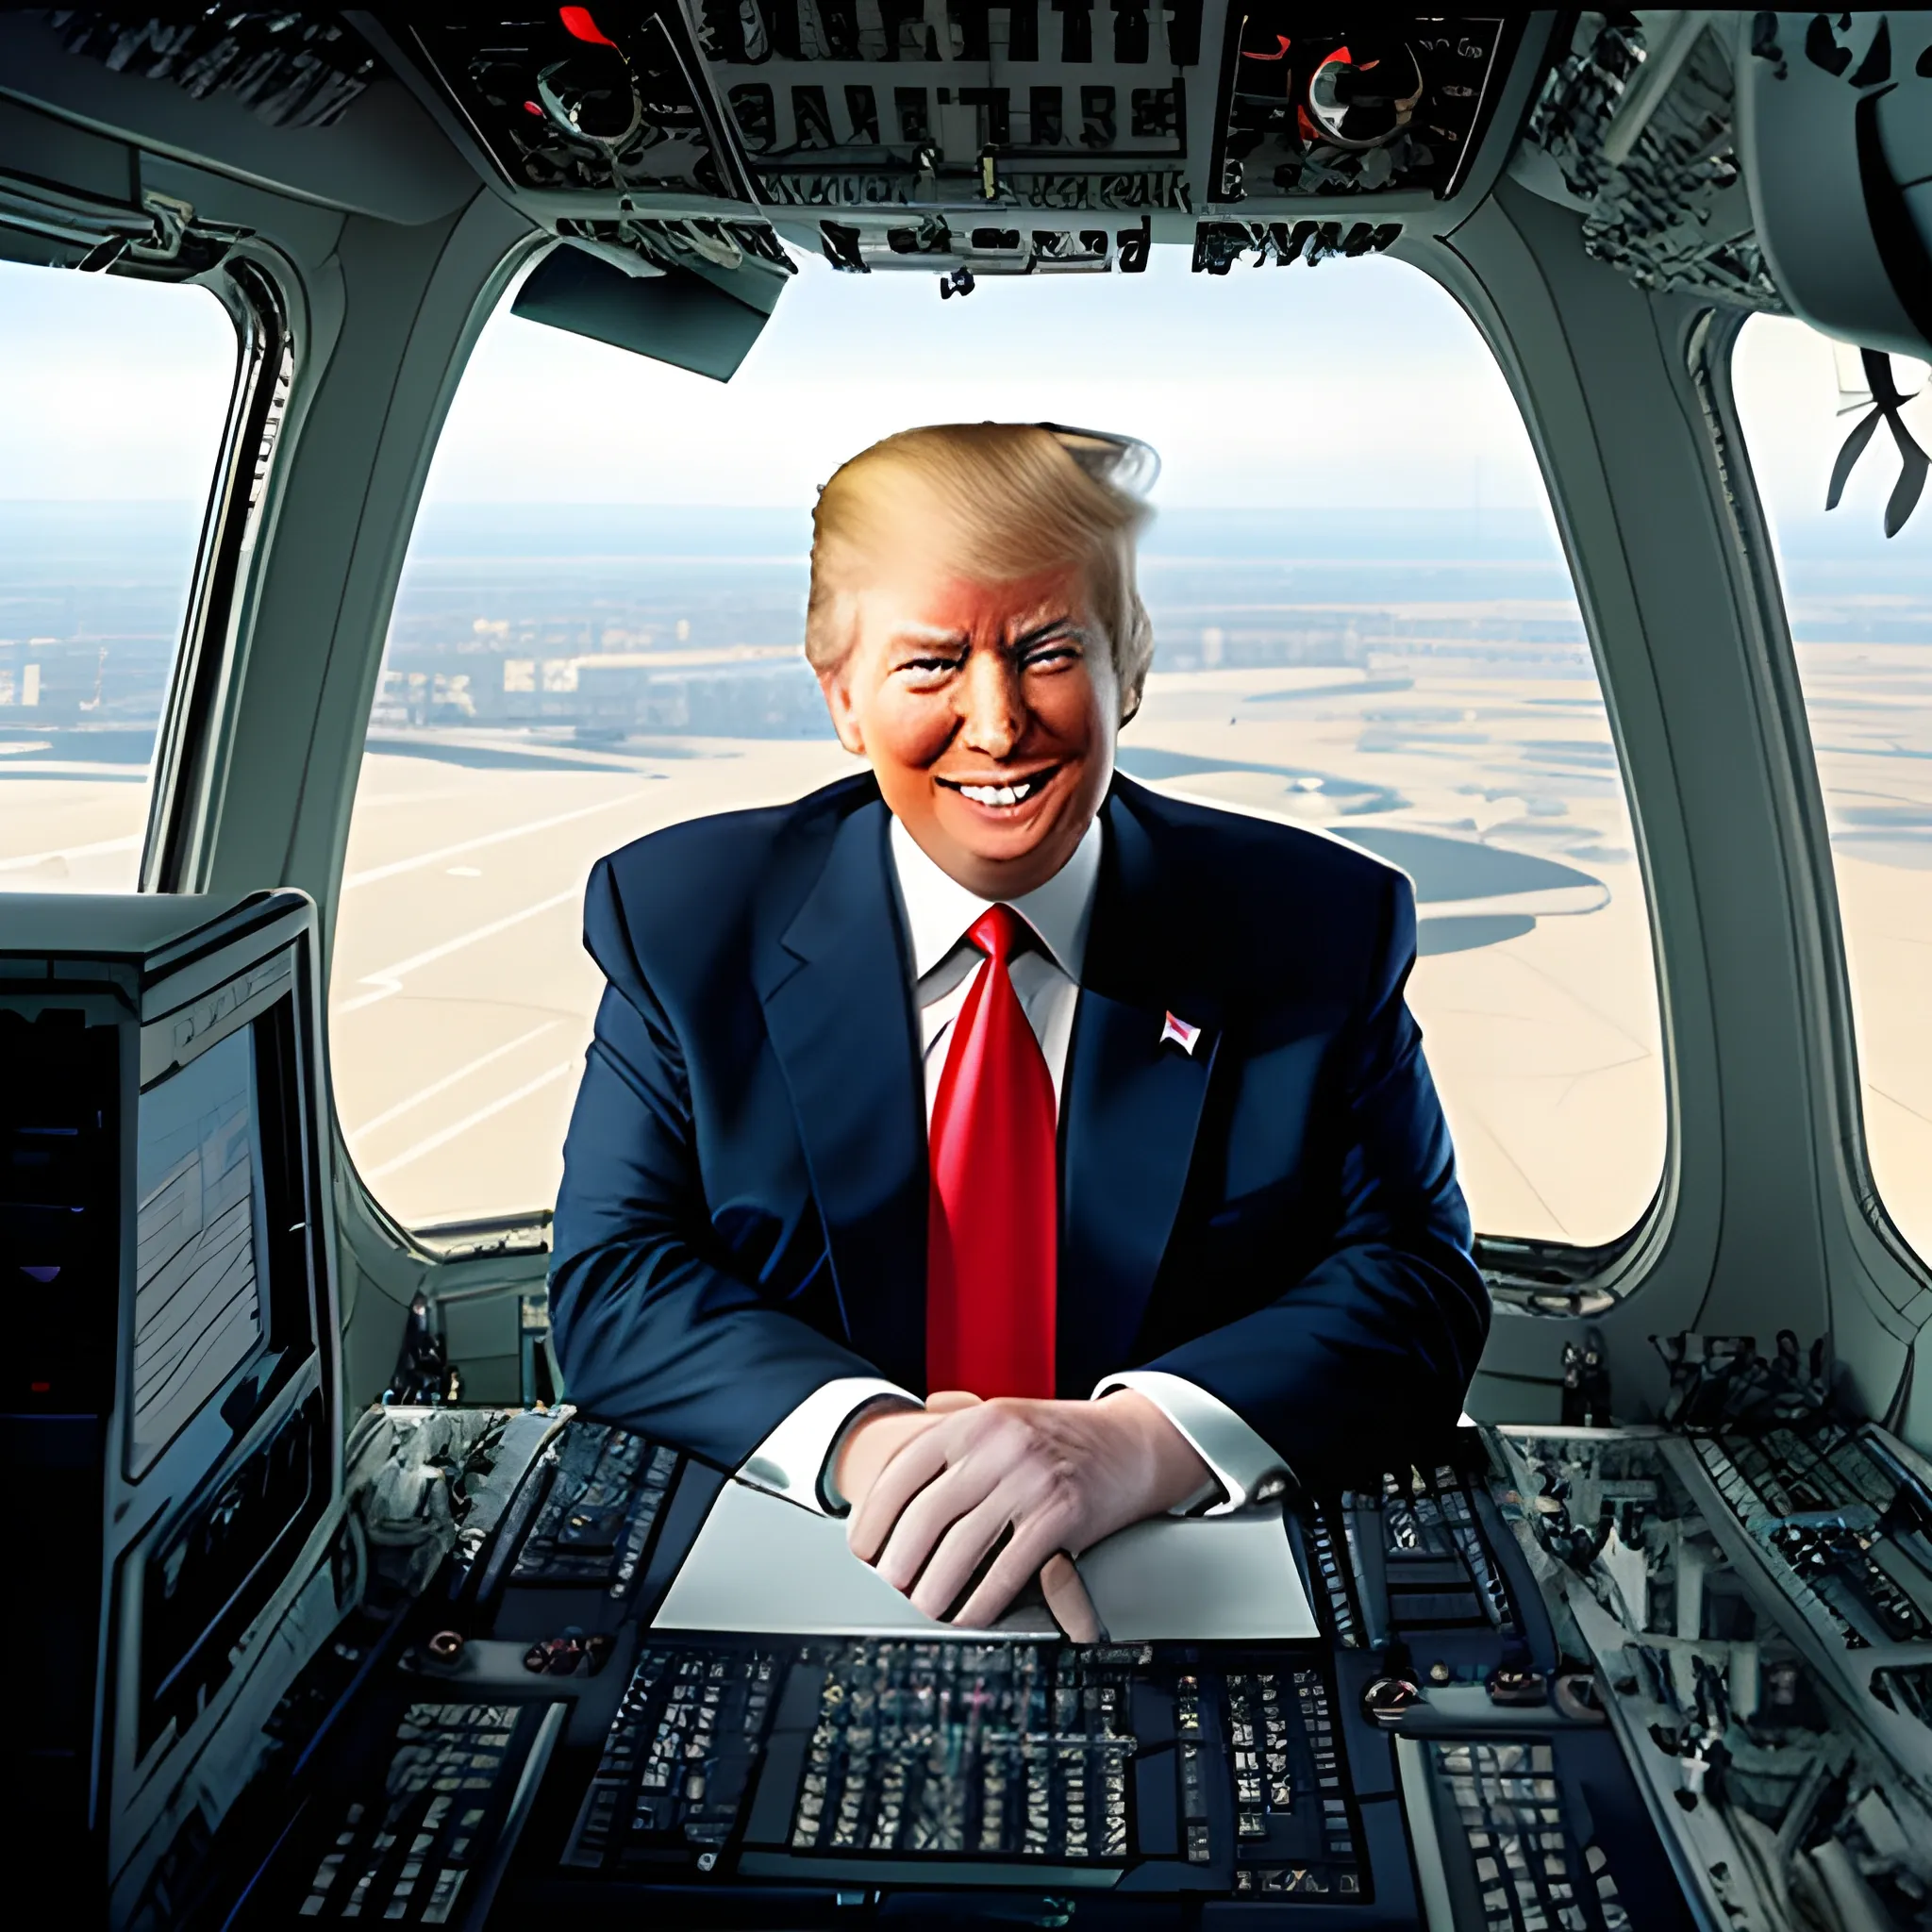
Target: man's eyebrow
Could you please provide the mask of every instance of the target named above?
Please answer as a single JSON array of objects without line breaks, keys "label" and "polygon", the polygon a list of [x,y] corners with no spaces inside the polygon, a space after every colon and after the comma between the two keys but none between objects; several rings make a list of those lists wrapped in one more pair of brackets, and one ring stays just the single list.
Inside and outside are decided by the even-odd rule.
[{"label": "man's eyebrow", "polygon": [[906,624],[894,627],[890,640],[895,645],[960,645],[967,640],[961,631],[941,626]]},{"label": "man's eyebrow", "polygon": [[1013,640],[1008,648],[1016,651],[1024,649],[1058,632],[1071,632],[1085,641],[1085,630],[1072,612],[1068,611],[1055,616],[1030,628]]},{"label": "man's eyebrow", "polygon": [[[889,640],[891,646],[939,647],[959,648],[971,642],[966,630],[906,622],[893,627]],[[1029,627],[1002,647],[1010,652],[1022,651],[1058,633],[1070,631],[1085,640],[1084,629],[1072,612],[1061,612]]]}]

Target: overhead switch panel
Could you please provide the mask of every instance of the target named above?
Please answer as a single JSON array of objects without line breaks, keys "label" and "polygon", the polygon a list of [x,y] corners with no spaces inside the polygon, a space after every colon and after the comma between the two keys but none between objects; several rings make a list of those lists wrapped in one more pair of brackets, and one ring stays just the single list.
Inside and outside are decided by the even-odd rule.
[{"label": "overhead switch panel", "polygon": [[1279,0],[1261,0],[1239,15],[1239,34],[1230,38],[1223,130],[1215,158],[1213,199],[1224,204],[1256,198],[1350,195],[1419,188],[1446,198],[1464,176],[1521,29],[1506,17],[1417,16],[1317,17]]},{"label": "overhead switch panel", "polygon": [[990,7],[971,0],[886,0],[861,7],[853,0],[701,0],[697,36],[761,201],[771,208],[848,208],[991,203],[1016,209],[1190,208],[1188,72],[1200,61],[1201,0],[1171,0],[1163,7],[1054,0],[1051,6]]},{"label": "overhead switch panel", "polygon": [[511,17],[453,10],[411,29],[412,38],[484,150],[514,188],[540,192],[644,192],[749,201],[752,193],[734,144],[722,131],[682,15],[674,4],[649,8],[544,8]]}]

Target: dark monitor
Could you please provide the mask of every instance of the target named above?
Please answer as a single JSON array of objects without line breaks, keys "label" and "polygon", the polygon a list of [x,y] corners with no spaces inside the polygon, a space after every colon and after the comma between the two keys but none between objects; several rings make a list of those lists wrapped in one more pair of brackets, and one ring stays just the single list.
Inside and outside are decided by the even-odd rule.
[{"label": "dark monitor", "polygon": [[181,1773],[230,1723],[258,1730],[262,1707],[332,1625],[338,1611],[327,1555],[341,1511],[335,1304],[323,1216],[325,1146],[313,908],[301,894],[276,891],[236,902],[164,896],[0,898],[0,1429],[7,1444],[13,1580],[4,1617],[9,1654],[26,1665],[13,1756],[26,1774],[9,1824],[34,1857],[67,1857],[85,1886],[125,1918],[177,1832]]}]

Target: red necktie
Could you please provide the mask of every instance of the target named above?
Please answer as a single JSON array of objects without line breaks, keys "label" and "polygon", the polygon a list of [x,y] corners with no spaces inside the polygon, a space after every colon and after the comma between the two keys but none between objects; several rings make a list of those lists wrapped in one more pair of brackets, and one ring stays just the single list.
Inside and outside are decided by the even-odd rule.
[{"label": "red necktie", "polygon": [[987,956],[955,1024],[931,1117],[926,1362],[929,1390],[964,1389],[984,1397],[1054,1395],[1057,1272],[1057,1107],[1048,1067],[1009,977],[1008,959],[1028,930],[1010,908],[995,904],[966,935]]}]

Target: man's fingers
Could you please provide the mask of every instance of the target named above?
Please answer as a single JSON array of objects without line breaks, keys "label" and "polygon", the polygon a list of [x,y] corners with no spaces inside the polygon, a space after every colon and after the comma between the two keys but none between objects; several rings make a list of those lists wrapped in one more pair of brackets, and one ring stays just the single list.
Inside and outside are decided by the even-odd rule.
[{"label": "man's fingers", "polygon": [[1075,1565],[1064,1551],[1057,1551],[1045,1560],[1039,1574],[1043,1596],[1058,1624],[1071,1641],[1085,1643],[1102,1642],[1108,1637]]},{"label": "man's fingers", "polygon": [[862,1503],[874,1481],[898,1449],[918,1435],[937,1425],[938,1419],[918,1408],[877,1410],[863,1418],[842,1441],[833,1474],[833,1486],[855,1505]]},{"label": "man's fingers", "polygon": [[942,1391],[929,1394],[925,1403],[927,1413],[945,1414],[981,1405],[983,1399],[969,1391]]},{"label": "man's fingers", "polygon": [[909,1596],[912,1604],[929,1617],[941,1621],[971,1582],[975,1572],[1009,1526],[1010,1514],[996,1492],[961,1513],[943,1532]]},{"label": "man's fingers", "polygon": [[[984,1502],[1000,1485],[990,1458],[975,1457],[951,1467],[929,1482],[905,1505],[874,1563],[879,1574],[903,1592],[911,1591],[950,1528]],[[970,1566],[957,1577],[953,1593],[941,1599],[941,1613],[972,1571]]]},{"label": "man's fingers", "polygon": [[946,1468],[949,1453],[944,1424],[934,1424],[899,1448],[877,1474],[847,1525],[848,1543],[856,1556],[869,1563],[876,1557],[908,1503]]},{"label": "man's fingers", "polygon": [[1016,1525],[1014,1536],[953,1621],[958,1627],[986,1628],[995,1622],[1030,1580],[1040,1574],[1047,1558],[1061,1548],[1061,1532],[1038,1521]]}]

